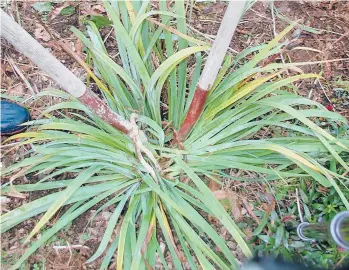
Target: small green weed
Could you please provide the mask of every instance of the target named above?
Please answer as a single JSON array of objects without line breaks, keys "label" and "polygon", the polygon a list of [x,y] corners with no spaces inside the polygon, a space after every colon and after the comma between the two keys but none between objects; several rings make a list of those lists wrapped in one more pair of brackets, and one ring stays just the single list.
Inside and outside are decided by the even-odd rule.
[{"label": "small green weed", "polygon": [[[339,262],[344,263],[349,261],[348,252],[343,252],[331,241],[308,242],[300,240],[297,234],[296,229],[300,221],[297,203],[295,196],[295,186],[279,185],[275,190],[279,204],[275,211],[272,211],[265,226],[267,233],[263,232],[252,238],[250,242],[255,244],[254,250],[260,255],[271,255],[276,257],[280,256],[287,260],[294,261],[314,267],[332,268]],[[338,212],[347,210],[333,187],[326,189],[314,181],[305,181],[304,179],[298,187],[299,193],[299,203],[300,203],[305,222],[314,223],[323,222],[328,223]],[[289,200],[293,200],[288,204],[283,204],[282,201]],[[349,197],[349,191],[347,190],[344,195]]]}]

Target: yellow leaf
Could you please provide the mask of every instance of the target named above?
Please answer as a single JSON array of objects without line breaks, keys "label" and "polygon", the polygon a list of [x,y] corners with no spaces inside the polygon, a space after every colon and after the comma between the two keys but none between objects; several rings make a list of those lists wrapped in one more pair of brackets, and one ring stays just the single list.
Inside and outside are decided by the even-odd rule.
[{"label": "yellow leaf", "polygon": [[249,83],[246,84],[235,92],[230,98],[214,109],[207,115],[207,118],[212,118],[218,113],[222,110],[231,105],[242,98],[246,96],[256,89],[258,87],[274,77],[279,74],[281,73],[279,72],[278,72],[265,77],[258,78]]}]

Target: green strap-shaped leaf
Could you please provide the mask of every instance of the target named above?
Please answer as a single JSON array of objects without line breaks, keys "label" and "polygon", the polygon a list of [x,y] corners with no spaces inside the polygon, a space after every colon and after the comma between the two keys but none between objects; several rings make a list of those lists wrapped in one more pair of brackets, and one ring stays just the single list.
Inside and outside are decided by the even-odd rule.
[{"label": "green strap-shaped leaf", "polygon": [[108,225],[106,229],[100,244],[96,252],[88,259],[86,263],[89,263],[101,256],[108,244],[112,235],[114,229],[121,213],[127,201],[131,195],[133,191],[137,188],[138,184],[136,184],[131,187],[128,190],[119,203],[114,212],[110,218],[108,222]]},{"label": "green strap-shaped leaf", "polygon": [[[186,93],[187,81],[187,61],[185,60],[179,63],[178,72],[178,90],[177,103],[177,107],[175,108],[175,112],[178,116],[176,118],[175,127],[179,129],[181,118],[182,120],[184,110]],[[186,34],[187,30],[185,17],[186,13],[185,5],[185,1],[180,0],[176,0],[175,3],[176,11],[181,17],[177,18],[177,28],[181,33]],[[188,41],[182,38],[179,38],[178,43],[178,50],[182,50],[188,47]]]},{"label": "green strap-shaped leaf", "polygon": [[131,200],[128,206],[128,208],[123,220],[120,231],[119,236],[119,240],[117,258],[117,270],[121,270],[124,269],[123,266],[124,262],[125,250],[126,241],[128,228],[129,228],[133,213],[136,207],[139,202],[139,195],[135,195]]},{"label": "green strap-shaped leaf", "polygon": [[137,32],[141,26],[144,20],[149,17],[155,15],[164,15],[171,16],[176,18],[181,17],[180,15],[167,11],[150,11],[146,13],[141,15],[142,16],[137,17],[130,31],[130,35],[129,33],[131,39],[136,42],[137,41],[136,36]]},{"label": "green strap-shaped leaf", "polygon": [[59,200],[56,200],[47,211],[34,228],[26,239],[26,242],[28,242],[49,220],[59,209],[75,192],[78,188],[92,176],[103,168],[102,166],[94,166],[90,168],[89,168],[84,171],[75,179],[73,181],[66,189],[60,192]]},{"label": "green strap-shaped leaf", "polygon": [[206,206],[210,206],[212,212],[217,213],[216,216],[232,235],[244,253],[247,257],[251,257],[252,255],[251,251],[244,240],[241,235],[242,234],[240,230],[225,210],[224,208],[218,200],[213,194],[212,192],[207,186],[195,173],[189,166],[180,159],[176,158],[176,162],[182,167],[184,171],[191,179],[202,193],[207,200],[211,202],[207,202]]},{"label": "green strap-shaped leaf", "polygon": [[41,235],[40,239],[33,243],[25,252],[22,256],[16,263],[13,267],[13,269],[19,268],[25,260],[29,258],[33,253],[56,233],[77,217],[102,200],[115,192],[114,190],[110,190],[105,192],[91,200],[85,203],[85,204],[78,208],[76,208],[82,204],[78,203],[72,206],[73,211],[69,211],[58,220],[51,228],[46,231]]},{"label": "green strap-shaped leaf", "polygon": [[114,25],[115,34],[120,37],[120,42],[121,42],[125,45],[126,49],[128,52],[129,58],[132,59],[132,63],[136,68],[137,72],[140,76],[145,88],[147,88],[150,82],[150,77],[148,73],[147,69],[142,59],[137,50],[124,26],[121,22],[119,18],[113,9],[107,1],[104,1],[104,4],[105,8],[112,20]]},{"label": "green strap-shaped leaf", "polygon": [[105,255],[101,264],[100,269],[101,270],[107,270],[111,260],[118,246],[118,242],[119,238],[118,235],[113,241]]},{"label": "green strap-shaped leaf", "polygon": [[134,96],[134,100],[140,101],[143,99],[139,88],[137,85],[127,72],[110,58],[109,56],[99,49],[94,46],[84,35],[83,33],[74,27],[71,27],[71,31],[84,43],[100,62],[104,64],[107,67],[112,70],[122,78],[130,88]]},{"label": "green strap-shaped leaf", "polygon": [[165,74],[168,76],[171,71],[175,66],[186,58],[190,55],[200,51],[208,50],[210,48],[207,46],[196,46],[194,47],[186,48],[174,54],[164,61],[157,69],[153,74],[151,78],[149,86],[146,90],[146,92],[152,113],[154,117],[159,124],[160,118],[160,98],[161,94],[160,89],[155,89],[155,85],[159,79],[161,77]]},{"label": "green strap-shaped leaf", "polygon": [[[261,104],[264,104],[272,107],[277,108],[286,112],[293,116],[302,122],[313,130],[329,140],[329,141],[333,142],[344,149],[348,151],[349,151],[349,148],[344,145],[339,141],[338,140],[311,121],[304,116],[292,107],[279,104],[279,103],[264,101],[260,101]],[[349,170],[349,167],[346,169]]]},{"label": "green strap-shaped leaf", "polygon": [[133,251],[133,256],[131,265],[131,269],[140,269],[140,265],[143,260],[142,258],[147,254],[142,254],[141,250],[149,230],[152,228],[152,230],[155,230],[155,217],[153,217],[154,213],[153,211],[155,206],[155,197],[153,192],[149,192],[147,198],[145,196],[141,197],[145,200],[146,199],[146,204],[143,210],[140,218],[141,220],[140,226],[138,230],[137,239],[137,241]]},{"label": "green strap-shaped leaf", "polygon": [[[196,226],[202,229],[206,233],[209,238],[211,238],[214,243],[221,248],[224,254],[231,263],[234,264],[234,258],[232,254],[224,241],[206,220],[189,204],[185,200],[178,196],[174,199],[172,198],[170,190],[162,191],[159,186],[154,183],[150,177],[143,177],[143,179],[153,191],[157,193],[163,202],[164,201],[166,204],[167,209],[169,206],[188,219]],[[211,200],[209,203],[211,204]]]}]

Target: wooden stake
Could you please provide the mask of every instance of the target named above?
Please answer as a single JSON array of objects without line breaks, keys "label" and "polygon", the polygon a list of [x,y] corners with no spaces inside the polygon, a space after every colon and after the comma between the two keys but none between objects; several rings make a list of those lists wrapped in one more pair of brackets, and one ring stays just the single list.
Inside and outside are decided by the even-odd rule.
[{"label": "wooden stake", "polygon": [[180,142],[184,141],[199,118],[204,108],[208,93],[214,82],[221,67],[224,57],[229,47],[230,42],[233,36],[244,9],[245,3],[244,1],[230,1],[217,34],[215,41],[210,52],[203,71],[200,77],[199,82],[197,87],[186,117],[177,136],[177,140]]},{"label": "wooden stake", "polygon": [[126,134],[132,130],[132,125],[115,113],[95,94],[86,88],[85,84],[78,78],[57,59],[46,49],[27,32],[8,15],[1,9],[1,36],[3,37],[19,51],[26,56],[57,83],[67,92],[78,99],[102,119],[113,126],[117,129]]}]

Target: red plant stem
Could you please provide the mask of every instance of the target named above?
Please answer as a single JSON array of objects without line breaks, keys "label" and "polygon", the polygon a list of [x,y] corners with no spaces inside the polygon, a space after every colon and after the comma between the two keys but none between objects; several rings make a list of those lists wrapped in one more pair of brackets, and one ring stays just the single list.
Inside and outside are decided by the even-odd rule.
[{"label": "red plant stem", "polygon": [[208,91],[203,89],[198,86],[197,87],[195,91],[193,99],[191,103],[186,117],[182,125],[180,130],[177,135],[177,140],[180,142],[184,141],[197,121],[201,114],[204,108],[206,100],[208,95]]},{"label": "red plant stem", "polygon": [[89,109],[106,122],[108,123],[123,133],[127,134],[131,131],[131,127],[129,122],[123,119],[117,114],[112,111],[111,110],[105,102],[100,99],[97,95],[88,89],[85,92],[82,96],[78,97],[79,101],[86,105]]}]

